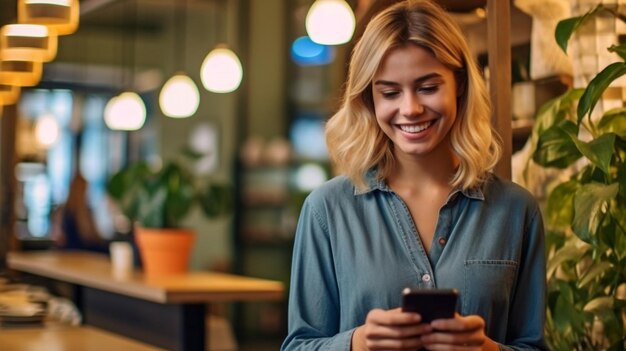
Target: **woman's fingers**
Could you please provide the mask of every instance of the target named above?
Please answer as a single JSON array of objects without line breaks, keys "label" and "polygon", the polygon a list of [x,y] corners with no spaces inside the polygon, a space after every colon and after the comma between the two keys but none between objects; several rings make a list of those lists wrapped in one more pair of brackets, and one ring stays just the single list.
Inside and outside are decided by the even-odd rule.
[{"label": "woman's fingers", "polygon": [[483,330],[485,325],[484,320],[480,317],[476,315],[472,315],[463,317],[457,314],[454,319],[442,319],[436,320],[431,323],[434,329],[439,330],[452,331],[461,332],[471,330]]},{"label": "woman's fingers", "polygon": [[362,330],[365,343],[368,350],[416,350],[423,346],[420,335],[431,332],[432,326],[424,323],[420,323],[421,318],[418,314],[401,312],[401,309],[388,310],[376,309],[369,312]]},{"label": "woman's fingers", "polygon": [[420,324],[414,325],[398,325],[394,326],[380,325],[371,325],[366,327],[365,334],[367,338],[375,339],[390,338],[399,338],[397,339],[408,338],[414,336],[418,336],[432,331],[432,327],[427,324]]},{"label": "woman's fingers", "polygon": [[480,350],[486,339],[484,332],[484,320],[478,316],[470,316],[462,317],[458,315],[453,319],[447,319],[437,320],[432,322],[433,332],[429,334],[421,336],[422,341],[428,350]]}]

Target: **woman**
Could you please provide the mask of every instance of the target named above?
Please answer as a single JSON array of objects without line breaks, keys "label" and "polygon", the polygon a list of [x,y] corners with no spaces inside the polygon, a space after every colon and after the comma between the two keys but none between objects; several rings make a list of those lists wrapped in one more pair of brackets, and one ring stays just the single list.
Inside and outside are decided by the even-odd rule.
[{"label": "woman", "polygon": [[53,213],[53,231],[52,236],[55,241],[58,248],[70,250],[87,250],[105,253],[108,253],[108,246],[106,241],[102,237],[97,226],[91,210],[87,201],[87,194],[89,185],[87,181],[81,174],[77,172],[71,182],[67,199],[65,204],[59,206]]},{"label": "woman", "polygon": [[[545,264],[542,220],[537,204],[530,194],[519,186],[499,178],[490,172],[500,156],[500,146],[490,123],[490,109],[484,83],[461,32],[444,10],[431,2],[414,0],[398,3],[381,12],[368,25],[352,54],[343,103],[340,109],[327,123],[326,137],[331,159],[343,173],[309,195],[301,212],[295,240],[289,303],[289,329],[282,350],[530,350],[545,349],[543,334],[545,302]],[[422,323],[419,313],[401,312],[401,291],[406,287],[459,289],[457,312],[454,318]]]}]

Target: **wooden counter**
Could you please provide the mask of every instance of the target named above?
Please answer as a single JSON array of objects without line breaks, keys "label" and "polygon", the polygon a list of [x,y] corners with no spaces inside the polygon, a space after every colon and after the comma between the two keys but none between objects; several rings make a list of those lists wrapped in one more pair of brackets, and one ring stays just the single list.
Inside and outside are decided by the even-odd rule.
[{"label": "wooden counter", "polygon": [[283,284],[279,282],[227,274],[208,272],[193,272],[183,275],[153,278],[147,278],[138,270],[126,275],[113,274],[108,256],[101,254],[87,252],[55,251],[43,252],[12,252],[8,254],[7,261],[8,266],[12,269],[79,285],[159,303],[181,303],[231,301],[277,300],[284,298]]},{"label": "wooden counter", "polygon": [[0,343],[3,351],[27,351],[60,350],[101,351],[121,350],[128,351],[164,351],[165,349],[159,348],[95,328],[87,326],[76,327],[66,326],[56,326],[52,327],[40,327],[5,329],[0,329]]},{"label": "wooden counter", "polygon": [[206,339],[210,336],[205,336],[205,321],[206,305],[215,302],[273,300],[280,300],[284,298],[284,288],[281,282],[227,274],[208,272],[192,272],[185,274],[165,277],[147,278],[138,270],[122,275],[113,273],[108,256],[95,253],[75,251],[41,251],[37,252],[10,252],[7,257],[7,264],[11,269],[71,284],[77,289],[76,303],[83,315],[84,324],[91,325],[155,345],[166,349],[175,351],[204,350]]}]

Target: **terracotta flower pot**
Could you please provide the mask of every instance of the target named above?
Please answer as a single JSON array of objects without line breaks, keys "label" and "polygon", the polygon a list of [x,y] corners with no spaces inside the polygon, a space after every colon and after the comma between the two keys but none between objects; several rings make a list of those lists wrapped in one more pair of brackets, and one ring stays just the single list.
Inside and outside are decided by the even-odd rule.
[{"label": "terracotta flower pot", "polygon": [[188,229],[167,229],[155,228],[135,227],[135,236],[143,266],[144,274],[151,277],[165,275],[181,274],[188,271],[189,261],[195,237],[195,231]]}]

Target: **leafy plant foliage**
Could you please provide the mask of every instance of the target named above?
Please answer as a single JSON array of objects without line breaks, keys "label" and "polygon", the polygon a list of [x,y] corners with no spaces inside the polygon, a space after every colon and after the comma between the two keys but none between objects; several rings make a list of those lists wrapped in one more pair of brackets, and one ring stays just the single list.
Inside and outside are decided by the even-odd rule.
[{"label": "leafy plant foliage", "polygon": [[[592,118],[592,111],[609,85],[626,73],[626,44],[606,48],[623,59],[609,65],[596,75],[584,89],[573,89],[543,106],[538,113],[531,139],[533,150],[533,161],[544,167],[566,168],[581,162],[583,166],[565,182],[557,185],[549,194],[545,212],[547,232],[546,239],[548,254],[548,300],[546,336],[552,350],[624,350],[626,341],[625,321],[626,317],[626,108],[620,108],[607,111],[602,116]],[[625,17],[614,9],[599,5],[584,15],[563,20],[558,24],[555,35],[557,42],[565,52],[571,35],[589,20],[597,16],[614,16],[625,22]]]},{"label": "leafy plant foliage", "polygon": [[[117,201],[122,211],[131,221],[136,222],[145,227],[158,228],[178,228],[195,204],[199,206],[207,218],[214,218],[229,212],[232,204],[231,190],[229,186],[220,184],[212,183],[197,178],[184,164],[183,160],[173,160],[168,162],[159,169],[154,169],[144,162],[138,162],[130,165],[112,176],[107,185],[107,190],[111,197]],[[183,155],[195,158],[199,157],[188,150]]]}]

